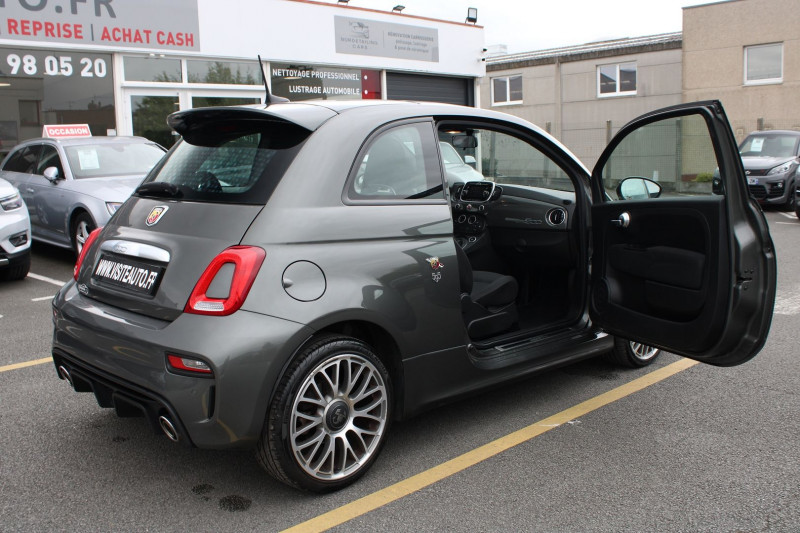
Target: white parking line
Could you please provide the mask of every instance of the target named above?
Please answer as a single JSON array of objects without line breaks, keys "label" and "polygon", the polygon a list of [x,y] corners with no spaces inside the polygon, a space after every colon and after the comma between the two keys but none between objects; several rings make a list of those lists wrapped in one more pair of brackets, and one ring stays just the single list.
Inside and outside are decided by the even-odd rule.
[{"label": "white parking line", "polygon": [[794,219],[792,220],[797,220],[797,216],[794,214],[783,212],[779,212],[779,214],[787,218]]},{"label": "white parking line", "polygon": [[60,287],[64,285],[66,282],[53,279],[48,277],[35,274],[29,272],[27,276],[37,280],[46,282]]},{"label": "white parking line", "polygon": [[774,314],[781,315],[793,315],[800,314],[800,286],[796,286],[789,290],[781,291],[776,297],[774,308]]},{"label": "white parking line", "polygon": [[51,300],[55,297],[53,296],[47,296],[45,297],[34,298],[30,300],[33,302],[35,302]]}]

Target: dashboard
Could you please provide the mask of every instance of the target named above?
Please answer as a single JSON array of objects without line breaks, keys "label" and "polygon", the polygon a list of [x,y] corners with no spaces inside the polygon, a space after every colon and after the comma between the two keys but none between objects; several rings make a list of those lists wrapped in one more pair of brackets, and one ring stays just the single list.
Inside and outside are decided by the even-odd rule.
[{"label": "dashboard", "polygon": [[570,235],[575,212],[575,193],[536,187],[507,184],[501,186],[489,181],[476,181],[457,185],[453,188],[452,203],[455,241],[467,252],[475,251],[491,241],[491,246],[500,249],[514,250],[514,255],[533,257],[558,263],[569,260]]}]

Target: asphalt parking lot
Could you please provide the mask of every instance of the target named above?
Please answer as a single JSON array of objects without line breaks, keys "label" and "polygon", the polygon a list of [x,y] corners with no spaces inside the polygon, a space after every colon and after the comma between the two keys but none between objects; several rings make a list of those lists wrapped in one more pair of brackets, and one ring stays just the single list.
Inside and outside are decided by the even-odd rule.
[{"label": "asphalt parking lot", "polygon": [[123,419],[97,405],[92,395],[75,393],[57,377],[49,356],[51,328],[49,302],[60,284],[72,276],[72,254],[36,244],[29,278],[0,285],[0,531],[277,531],[282,530],[389,531],[800,531],[800,377],[795,338],[800,326],[800,272],[792,267],[800,263],[800,223],[793,213],[767,212],[778,255],[778,299],[767,345],[755,359],[739,367],[723,369],[685,363],[684,359],[665,353],[653,367],[634,371],[621,370],[593,359],[431,411],[394,426],[380,459],[360,482],[342,491],[322,497],[300,493],[277,483],[260,470],[252,453],[186,449],[150,432],[143,419]]}]

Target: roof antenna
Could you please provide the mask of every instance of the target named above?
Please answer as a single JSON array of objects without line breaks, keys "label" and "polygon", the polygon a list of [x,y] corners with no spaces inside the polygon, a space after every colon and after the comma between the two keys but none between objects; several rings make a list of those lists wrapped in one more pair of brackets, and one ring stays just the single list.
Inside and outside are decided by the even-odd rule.
[{"label": "roof antenna", "polygon": [[287,98],[282,97],[273,95],[270,92],[262,60],[260,55],[261,54],[257,55],[258,61],[262,76],[262,80],[265,88],[265,104],[268,106],[274,103],[289,102]]}]

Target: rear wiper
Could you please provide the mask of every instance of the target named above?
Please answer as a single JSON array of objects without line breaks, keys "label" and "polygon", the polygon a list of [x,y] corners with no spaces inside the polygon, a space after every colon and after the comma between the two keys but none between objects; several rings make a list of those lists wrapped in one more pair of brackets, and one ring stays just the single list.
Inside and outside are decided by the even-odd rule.
[{"label": "rear wiper", "polygon": [[183,196],[183,194],[179,187],[171,183],[163,182],[151,182],[140,185],[135,191],[135,193],[141,196],[179,198]]}]

